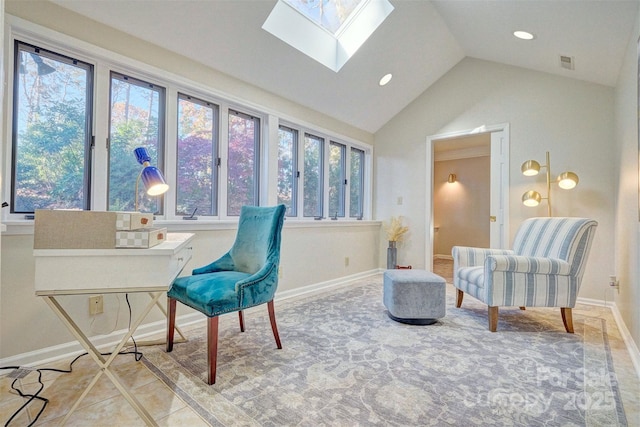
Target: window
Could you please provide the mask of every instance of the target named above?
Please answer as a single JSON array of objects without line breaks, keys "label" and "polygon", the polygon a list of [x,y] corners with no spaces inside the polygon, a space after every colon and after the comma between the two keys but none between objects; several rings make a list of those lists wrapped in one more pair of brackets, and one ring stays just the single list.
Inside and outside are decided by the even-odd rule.
[{"label": "window", "polygon": [[[136,147],[146,147],[152,159],[151,163],[162,171],[163,167],[165,88],[111,71],[109,151],[108,190],[108,209],[123,211],[139,210],[145,212],[162,213],[162,198],[158,197],[153,198],[147,197],[141,185],[137,198],[135,192],[135,183],[142,167],[136,162],[133,152]],[[138,198],[138,206],[134,205]]]},{"label": "window", "polygon": [[90,204],[90,184],[93,65],[21,42],[15,41],[12,149],[11,213],[32,213],[37,209],[71,208],[76,209],[88,209]]},{"label": "window", "polygon": [[278,204],[284,204],[286,207],[286,215],[294,217],[297,216],[297,178],[299,175],[297,170],[298,134],[296,130],[283,126],[279,126],[278,168],[278,191],[277,198]]},{"label": "window", "polygon": [[210,216],[217,215],[218,163],[217,123],[218,111],[218,106],[186,95],[178,94],[177,158],[177,188],[176,215],[192,215],[197,211],[199,215]]},{"label": "window", "polygon": [[329,151],[329,216],[336,218],[345,216],[345,188],[347,184],[346,175],[346,149],[345,145],[331,141]]},{"label": "window", "polygon": [[[242,206],[264,203],[263,196],[286,207],[287,218],[307,219],[335,217],[360,218],[370,202],[364,185],[371,179],[366,145],[323,130],[313,129],[280,119],[277,112],[257,109],[224,99],[213,89],[98,47],[50,32],[39,35],[39,27],[21,23],[10,27],[12,98],[7,110],[12,138],[2,143],[11,167],[5,169],[4,184],[10,208],[0,212],[4,220],[28,219],[36,209],[138,210],[158,214],[157,220],[172,220],[194,214],[203,219],[237,217]],[[133,149],[143,146],[151,156],[151,165],[162,170],[170,190],[161,197],[148,196],[139,178],[142,167],[136,160]],[[274,135],[278,141],[263,141],[265,135]]]},{"label": "window", "polygon": [[324,139],[310,134],[305,134],[304,151],[303,160],[304,158],[304,179],[303,188],[304,198],[303,215],[306,217],[323,217],[323,198],[324,190],[323,186],[324,144]]},{"label": "window", "polygon": [[349,183],[350,193],[350,212],[348,216],[362,219],[364,208],[364,175],[365,154],[363,150],[352,147],[350,155],[350,179]]},{"label": "window", "polygon": [[259,205],[259,154],[260,138],[260,119],[234,110],[229,110],[228,162],[227,167],[227,216],[239,216],[242,205]]}]

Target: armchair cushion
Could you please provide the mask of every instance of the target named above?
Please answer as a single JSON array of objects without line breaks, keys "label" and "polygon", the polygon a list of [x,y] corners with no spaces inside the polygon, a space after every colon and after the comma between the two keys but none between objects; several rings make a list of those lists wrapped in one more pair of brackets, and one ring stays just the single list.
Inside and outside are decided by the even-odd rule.
[{"label": "armchair cushion", "polygon": [[236,283],[247,278],[252,275],[247,273],[231,271],[201,274],[177,278],[174,282],[171,289],[171,297],[176,299],[210,317],[220,314],[237,310],[240,305],[240,296],[236,289]]}]

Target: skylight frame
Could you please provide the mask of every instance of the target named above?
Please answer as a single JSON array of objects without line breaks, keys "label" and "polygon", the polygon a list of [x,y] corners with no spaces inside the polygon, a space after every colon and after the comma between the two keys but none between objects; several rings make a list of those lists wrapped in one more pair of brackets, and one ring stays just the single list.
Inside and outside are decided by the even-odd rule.
[{"label": "skylight frame", "polygon": [[263,25],[262,28],[291,46],[335,72],[339,71],[382,23],[394,9],[388,0],[368,0],[360,4],[352,13],[354,19],[347,19],[341,28],[339,37],[334,36],[326,29],[316,23],[285,1],[279,0]]}]

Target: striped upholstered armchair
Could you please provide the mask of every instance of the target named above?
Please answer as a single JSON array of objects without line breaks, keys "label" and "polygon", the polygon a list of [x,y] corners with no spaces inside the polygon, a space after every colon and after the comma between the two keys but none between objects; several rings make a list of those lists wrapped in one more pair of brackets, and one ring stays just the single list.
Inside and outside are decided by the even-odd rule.
[{"label": "striped upholstered armchair", "polygon": [[471,248],[455,246],[452,250],[454,262],[454,285],[457,289],[456,307],[460,307],[465,292],[488,305],[489,330],[495,332],[497,328],[499,306],[530,307],[560,307],[562,317],[566,331],[573,334],[572,309],[575,305],[585,267],[597,224],[594,220],[582,218],[532,218],[523,222],[516,234],[512,250]]}]

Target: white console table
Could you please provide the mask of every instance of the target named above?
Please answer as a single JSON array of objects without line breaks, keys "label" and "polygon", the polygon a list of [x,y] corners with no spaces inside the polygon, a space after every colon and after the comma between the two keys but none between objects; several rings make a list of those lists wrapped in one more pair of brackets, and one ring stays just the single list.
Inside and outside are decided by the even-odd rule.
[{"label": "white console table", "polygon": [[[35,285],[36,295],[42,297],[100,368],[85,390],[66,415],[62,422],[64,424],[104,373],[107,376],[147,425],[157,425],[151,416],[128,389],[124,385],[110,366],[115,358],[153,307],[157,304],[160,296],[180,273],[192,255],[191,241],[195,235],[188,233],[168,233],[166,241],[150,249],[34,249],[35,265]],[[133,318],[130,329],[108,358],[104,358],[56,299],[56,296],[65,295],[118,293],[133,293],[146,292],[150,294],[151,300],[135,320]]]}]

